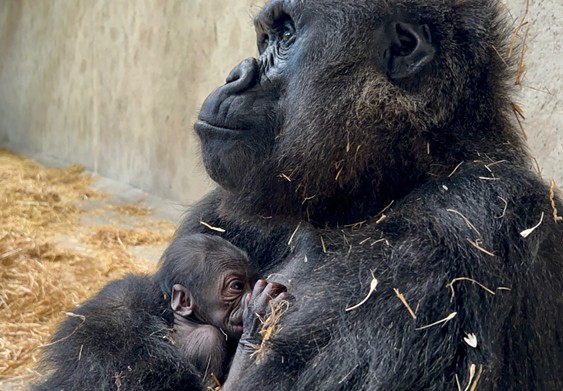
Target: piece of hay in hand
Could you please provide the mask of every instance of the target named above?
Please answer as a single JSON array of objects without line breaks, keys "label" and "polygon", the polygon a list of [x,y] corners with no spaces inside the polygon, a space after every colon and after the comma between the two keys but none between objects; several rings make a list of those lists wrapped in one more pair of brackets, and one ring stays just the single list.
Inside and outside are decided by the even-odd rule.
[{"label": "piece of hay in hand", "polygon": [[260,363],[269,349],[268,347],[270,339],[279,333],[283,329],[279,324],[280,318],[289,310],[289,302],[286,300],[281,300],[279,301],[270,301],[271,312],[265,319],[259,318],[262,325],[260,332],[262,338],[262,342],[252,354],[251,357],[255,358],[256,362]]}]

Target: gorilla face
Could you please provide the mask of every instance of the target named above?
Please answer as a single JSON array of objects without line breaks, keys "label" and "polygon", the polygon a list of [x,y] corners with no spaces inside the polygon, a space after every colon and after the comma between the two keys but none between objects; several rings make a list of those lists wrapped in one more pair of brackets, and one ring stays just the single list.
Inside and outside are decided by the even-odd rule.
[{"label": "gorilla face", "polygon": [[274,141],[277,119],[278,90],[280,86],[280,80],[267,79],[261,70],[262,66],[254,59],[248,59],[236,66],[226,80],[226,84],[215,91],[206,99],[201,109],[195,129],[202,142],[204,164],[211,178],[228,190],[234,190],[240,187],[249,171],[271,154]]},{"label": "gorilla face", "polygon": [[[435,129],[442,129],[450,121],[464,95],[476,98],[466,87],[468,78],[479,79],[478,56],[452,41],[455,34],[471,39],[472,26],[462,25],[462,11],[439,0],[425,7],[417,3],[417,15],[409,14],[413,2],[359,1],[355,2],[276,0],[268,4],[255,19],[259,57],[245,60],[235,67],[222,87],[213,92],[204,102],[195,129],[201,140],[204,164],[211,178],[245,203],[255,212],[270,214],[282,213],[311,217],[311,212],[321,217],[324,209],[331,208],[331,216],[338,216],[338,210],[353,219],[349,202],[372,203],[374,211],[421,181],[435,167],[444,166],[459,158],[454,150],[442,156],[430,156],[430,150],[440,137]],[[441,142],[448,144],[453,135],[446,135]],[[463,154],[464,143],[456,142]]]}]

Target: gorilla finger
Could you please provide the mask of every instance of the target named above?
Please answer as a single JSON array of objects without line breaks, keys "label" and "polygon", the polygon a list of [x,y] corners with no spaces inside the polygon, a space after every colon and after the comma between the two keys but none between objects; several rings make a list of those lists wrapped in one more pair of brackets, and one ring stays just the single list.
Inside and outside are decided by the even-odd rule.
[{"label": "gorilla finger", "polygon": [[259,279],[255,284],[253,290],[249,299],[248,300],[250,305],[252,306],[255,301],[259,298],[263,291],[267,286],[267,282],[265,280]]},{"label": "gorilla finger", "polygon": [[269,304],[273,297],[275,297],[272,292],[273,288],[273,284],[269,282],[254,303],[254,310],[260,314],[264,314],[268,312],[269,308]]},{"label": "gorilla finger", "polygon": [[279,283],[273,282],[268,283],[271,284],[271,289],[270,296],[272,297],[276,297],[280,294],[287,291],[287,287],[284,285]]},{"label": "gorilla finger", "polygon": [[286,301],[288,302],[292,300],[293,296],[292,296],[287,292],[282,292],[274,298],[271,299],[270,303],[273,305],[278,304],[284,301]]}]

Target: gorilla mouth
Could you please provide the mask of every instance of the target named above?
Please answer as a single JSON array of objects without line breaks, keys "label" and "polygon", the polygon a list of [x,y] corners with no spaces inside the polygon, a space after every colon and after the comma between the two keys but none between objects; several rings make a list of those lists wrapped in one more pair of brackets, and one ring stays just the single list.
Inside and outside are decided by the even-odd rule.
[{"label": "gorilla mouth", "polygon": [[203,120],[198,120],[194,125],[194,129],[200,138],[210,137],[212,136],[224,138],[238,138],[245,133],[245,130],[241,128],[234,128],[218,125],[211,124]]}]

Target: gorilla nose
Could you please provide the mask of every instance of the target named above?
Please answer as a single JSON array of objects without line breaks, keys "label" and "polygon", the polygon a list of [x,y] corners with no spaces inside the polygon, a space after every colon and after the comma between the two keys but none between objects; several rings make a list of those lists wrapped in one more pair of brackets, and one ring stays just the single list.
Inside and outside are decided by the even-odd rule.
[{"label": "gorilla nose", "polygon": [[230,89],[230,93],[239,93],[252,87],[257,82],[259,68],[257,60],[254,58],[247,58],[235,67],[230,73],[226,79],[227,86],[224,86]]}]

